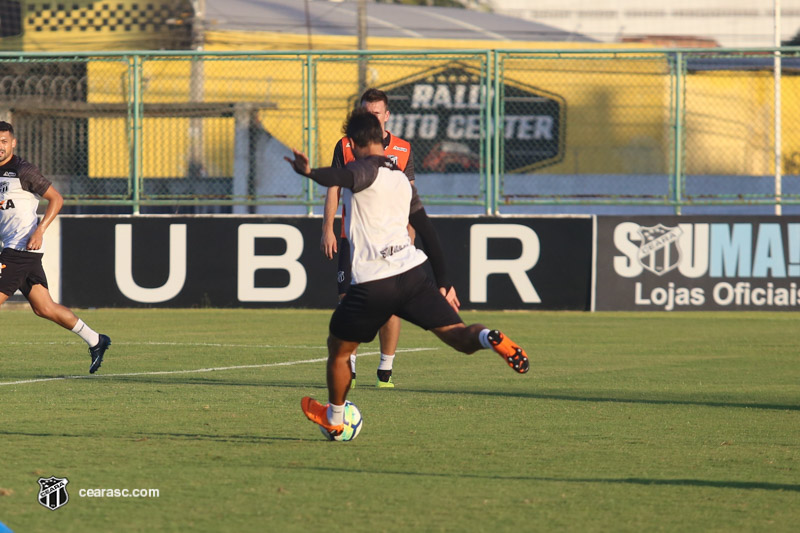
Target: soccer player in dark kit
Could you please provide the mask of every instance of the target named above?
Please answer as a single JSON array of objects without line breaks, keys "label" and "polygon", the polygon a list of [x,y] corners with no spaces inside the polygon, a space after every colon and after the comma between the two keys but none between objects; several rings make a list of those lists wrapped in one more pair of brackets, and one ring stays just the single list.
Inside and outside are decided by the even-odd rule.
[{"label": "soccer player in dark kit", "polygon": [[[36,315],[48,319],[80,336],[88,345],[91,358],[89,372],[94,374],[101,365],[104,354],[111,343],[110,338],[93,330],[81,320],[68,308],[52,301],[42,264],[44,232],[57,216],[63,204],[62,196],[34,165],[14,154],[17,143],[12,125],[7,122],[0,121],[0,246],[0,306],[19,289],[26,298]],[[41,222],[37,215],[39,196],[49,201]]]},{"label": "soccer player in dark kit", "polygon": [[342,432],[345,402],[351,383],[349,357],[361,342],[371,342],[389,317],[395,315],[432,332],[444,342],[459,351],[469,354],[481,349],[493,348],[512,369],[520,373],[528,372],[530,362],[524,350],[497,330],[491,330],[481,324],[465,325],[458,314],[432,281],[423,267],[428,257],[413,245],[407,230],[413,189],[407,177],[384,153],[381,124],[374,115],[363,109],[355,109],[348,118],[344,131],[353,146],[355,160],[344,168],[311,169],[306,155],[294,149],[294,159],[286,158],[296,172],[328,187],[335,185],[343,188],[343,199],[350,216],[346,225],[346,232],[352,248],[351,259],[352,284],[332,315],[329,326],[327,376],[329,402],[326,406],[311,397],[303,397],[301,406],[305,416],[335,436]]},{"label": "soccer player in dark kit", "polygon": [[[332,185],[327,192],[324,206],[321,250],[329,260],[338,251],[338,267],[337,279],[339,298],[343,298],[351,283],[350,254],[350,245],[344,230],[347,220],[346,205],[342,209],[342,232],[337,240],[334,230],[334,220],[342,188]],[[382,129],[382,145],[386,156],[405,174],[412,185],[415,181],[413,158],[410,144],[385,129],[390,116],[388,95],[380,90],[371,87],[361,95],[360,106],[377,117]],[[415,233],[420,236],[430,261],[437,283],[452,305],[457,308],[460,304],[453,286],[449,281],[437,236],[419,198],[415,195],[409,215],[409,232],[413,243]],[[400,319],[393,315],[379,330],[381,354],[377,374],[376,387],[381,388],[394,388],[392,376],[394,359],[401,329]],[[331,167],[342,168],[355,159],[350,139],[345,136],[336,143]],[[356,352],[350,355],[351,377],[351,388],[356,385]]]}]

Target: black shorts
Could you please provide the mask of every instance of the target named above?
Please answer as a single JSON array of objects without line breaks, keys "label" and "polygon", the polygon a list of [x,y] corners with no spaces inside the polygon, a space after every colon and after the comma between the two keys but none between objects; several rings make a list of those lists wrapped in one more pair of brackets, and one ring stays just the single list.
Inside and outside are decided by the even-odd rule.
[{"label": "black shorts", "polygon": [[40,284],[47,288],[47,279],[42,264],[42,253],[29,252],[10,249],[3,249],[0,253],[0,292],[10,296],[14,294],[18,289],[27,297],[34,285]]},{"label": "black shorts", "polygon": [[330,321],[329,330],[332,335],[342,340],[362,343],[372,341],[383,325],[393,314],[427,330],[463,322],[458,314],[441,294],[421,264],[402,274],[384,279],[352,285],[333,313]]},{"label": "black shorts", "polygon": [[338,259],[337,286],[339,295],[345,294],[348,290],[351,284],[351,249],[349,241],[346,237],[339,238]]}]

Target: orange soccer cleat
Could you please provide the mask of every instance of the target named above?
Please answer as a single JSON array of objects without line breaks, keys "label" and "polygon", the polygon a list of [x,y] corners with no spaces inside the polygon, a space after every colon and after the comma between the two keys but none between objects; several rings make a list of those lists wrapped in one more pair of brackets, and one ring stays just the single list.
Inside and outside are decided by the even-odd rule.
[{"label": "orange soccer cleat", "polygon": [[524,350],[510,339],[497,330],[491,330],[488,335],[488,339],[494,349],[508,364],[512,368],[519,373],[526,373],[529,369],[529,360]]},{"label": "orange soccer cleat", "polygon": [[301,407],[306,417],[326,430],[334,436],[340,434],[344,428],[344,424],[334,425],[330,424],[327,417],[327,405],[323,405],[314,399],[309,397],[303,397],[301,401]]}]

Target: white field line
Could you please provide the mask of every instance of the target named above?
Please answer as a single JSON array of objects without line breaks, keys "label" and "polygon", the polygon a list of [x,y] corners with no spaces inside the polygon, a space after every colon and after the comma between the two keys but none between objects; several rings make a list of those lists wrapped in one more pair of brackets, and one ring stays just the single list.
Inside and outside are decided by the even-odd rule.
[{"label": "white field line", "polygon": [[[7,382],[0,382],[0,387],[7,386],[45,382],[84,379],[92,379],[122,377],[145,376],[200,373],[220,371],[233,370],[290,366],[323,362],[327,361],[327,357],[321,358],[252,365],[245,365],[191,369],[126,373],[85,375],[63,376],[22,380]],[[399,353],[425,351],[436,349],[434,348],[415,348],[409,349],[396,350]],[[358,357],[378,354],[381,352],[367,352],[365,353],[359,353]]]},{"label": "white field line", "polygon": [[[304,349],[327,350],[325,346],[284,345],[264,344],[213,343],[203,342],[164,342],[148,341],[122,342],[112,341],[113,346],[180,346],[203,347],[222,347],[245,348],[262,348],[266,349],[275,348],[299,348]],[[86,344],[80,341],[46,342],[39,342],[33,341],[21,342],[12,341],[8,342],[3,342],[3,345],[20,345],[25,346],[48,345],[56,345],[65,346]]]}]

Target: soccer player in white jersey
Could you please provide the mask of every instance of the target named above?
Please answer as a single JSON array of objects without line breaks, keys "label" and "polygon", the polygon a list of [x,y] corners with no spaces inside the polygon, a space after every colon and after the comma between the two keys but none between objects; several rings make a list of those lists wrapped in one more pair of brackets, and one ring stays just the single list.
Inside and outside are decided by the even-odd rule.
[{"label": "soccer player in white jersey", "polygon": [[[334,220],[339,202],[340,188],[335,186],[327,189],[323,217],[323,234],[321,240],[321,250],[329,260],[338,252],[337,287],[341,301],[351,284],[350,245],[345,234],[347,211],[343,206],[341,236],[337,239],[334,230]],[[409,232],[413,243],[415,235],[419,235],[429,259],[435,279],[440,289],[457,308],[460,304],[452,284],[449,280],[442,250],[436,233],[419,197],[415,194],[409,214]],[[384,91],[369,87],[361,96],[360,105],[378,118],[382,128],[382,143],[385,153],[407,177],[412,185],[416,182],[410,143],[390,133],[385,127],[390,115],[388,97]],[[381,353],[377,374],[376,387],[381,388],[395,388],[392,377],[394,360],[401,327],[399,318],[393,315],[378,333]],[[336,144],[331,167],[342,168],[355,159],[349,139],[343,136]],[[351,388],[356,386],[356,353],[350,355],[351,375]]]},{"label": "soccer player in white jersey", "polygon": [[481,324],[465,325],[454,308],[441,293],[422,267],[428,257],[413,245],[407,230],[413,190],[408,178],[384,155],[381,124],[375,116],[362,108],[351,113],[345,126],[345,134],[350,138],[356,159],[344,168],[321,168],[312,170],[306,155],[293,149],[294,159],[286,158],[297,172],[326,187],[338,186],[343,188],[343,200],[350,214],[345,230],[352,247],[351,263],[352,277],[351,286],[332,315],[329,326],[327,376],[328,404],[324,405],[309,396],[302,399],[301,406],[305,416],[336,436],[342,431],[345,400],[351,383],[349,357],[360,343],[372,341],[380,328],[390,316],[396,315],[437,335],[442,341],[461,352],[469,354],[483,348],[493,348],[516,372],[525,373],[529,368],[528,357],[520,347],[497,330],[490,330]]},{"label": "soccer player in white jersey", "polygon": [[[0,247],[0,306],[19,289],[29,302],[35,314],[48,319],[80,336],[88,345],[91,358],[89,372],[94,373],[101,365],[103,357],[111,342],[108,336],[95,332],[81,320],[68,308],[53,301],[51,297],[42,263],[44,233],[60,211],[63,204],[62,196],[34,165],[14,154],[16,142],[12,125],[7,122],[0,121]],[[41,222],[37,215],[39,196],[49,201]]]}]

